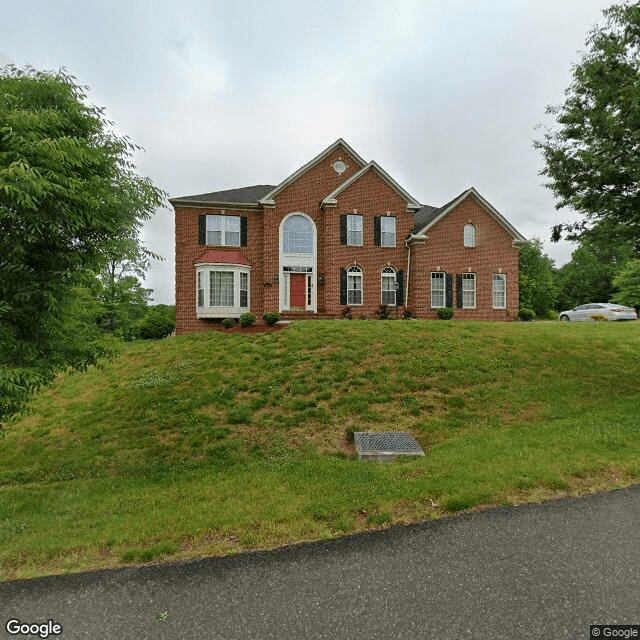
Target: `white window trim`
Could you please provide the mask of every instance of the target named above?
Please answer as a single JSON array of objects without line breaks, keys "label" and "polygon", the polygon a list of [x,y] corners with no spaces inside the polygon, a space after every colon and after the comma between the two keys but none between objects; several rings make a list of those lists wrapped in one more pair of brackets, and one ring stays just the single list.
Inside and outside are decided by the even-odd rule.
[{"label": "white window trim", "polygon": [[[492,304],[494,309],[506,309],[507,290],[506,285],[506,274],[492,274]],[[504,304],[500,306],[495,306],[495,297],[496,293],[503,294]],[[495,289],[495,278],[499,278],[504,284],[504,289],[500,291]]]},{"label": "white window trim", "polygon": [[[474,248],[476,245],[476,229],[475,225],[469,223],[464,225],[463,234],[463,243],[464,247],[470,248]],[[469,241],[467,232],[468,228],[470,230]]]},{"label": "white window trim", "polygon": [[[205,246],[221,246],[240,247],[241,245],[242,225],[241,216],[231,216],[215,214],[206,214],[205,235]],[[209,230],[209,221],[214,219],[212,218],[218,218],[222,219],[221,240],[221,244],[209,243],[208,238],[209,231],[214,231],[213,229]],[[226,242],[227,226],[227,221],[230,219],[238,219],[238,231],[230,231],[230,233],[238,233],[238,242],[233,244]]]},{"label": "white window trim", "polygon": [[[476,309],[477,278],[475,273],[463,273],[462,276],[462,309]],[[465,291],[467,292],[471,291],[469,289],[465,290],[464,285],[465,281],[470,282],[468,281],[473,281],[473,306],[465,305]]]},{"label": "white window trim", "polygon": [[[431,308],[437,309],[438,308],[446,308],[446,272],[431,272],[431,294]],[[442,291],[442,297],[443,305],[435,305],[434,302],[434,275],[442,275],[442,282],[443,286]],[[440,279],[435,279],[436,281]]]},{"label": "white window trim", "polygon": [[[381,222],[380,227],[380,243],[381,247],[390,248],[395,248],[396,246],[397,226],[397,222],[395,216],[381,216],[380,218]],[[393,222],[393,244],[384,244],[383,239],[385,234],[391,235],[391,232],[383,231],[383,220],[391,220],[392,218]]]},{"label": "white window trim", "polygon": [[[363,216],[359,214],[347,214],[347,246],[363,246],[364,231]],[[354,243],[349,241],[350,236],[348,235],[351,233],[360,233],[360,243]],[[360,229],[354,229],[350,228],[350,222],[357,217],[360,221]]]},{"label": "white window trim", "polygon": [[[397,285],[398,284],[397,277],[397,272],[391,267],[384,267],[381,272],[381,296],[380,298],[381,304],[385,304],[388,306],[397,307],[397,296],[398,292]],[[393,291],[394,295],[394,300],[393,304],[385,303],[383,299],[383,293]],[[393,280],[393,288],[385,290],[383,287],[384,280]],[[393,271],[393,277],[390,276]],[[387,272],[385,275],[385,270]]]},{"label": "white window trim", "polygon": [[[236,265],[221,263],[201,263],[196,266],[196,276],[195,280],[196,294],[196,314],[197,318],[216,318],[239,317],[244,313],[250,311],[251,305],[251,267],[246,265]],[[234,306],[210,306],[209,291],[210,293],[209,274],[211,271],[234,272]],[[247,307],[241,307],[240,305],[240,273],[247,273]],[[204,287],[204,306],[198,306],[198,274],[202,274],[201,276]]]},{"label": "white window trim", "polygon": [[[294,211],[283,218],[280,223],[279,232],[279,262],[278,266],[279,312],[284,312],[289,311],[290,307],[288,282],[289,274],[284,271],[284,267],[311,267],[310,277],[311,295],[311,305],[308,304],[308,295],[304,301],[307,302],[305,311],[317,312],[317,288],[316,284],[317,278],[317,229],[313,218],[302,212],[298,211]],[[305,254],[285,253],[283,250],[283,234],[285,222],[292,216],[302,216],[308,219],[311,223],[313,233],[312,254]]]},{"label": "white window trim", "polygon": [[[353,265],[347,269],[347,306],[364,306],[364,284],[363,271],[361,267]],[[359,278],[360,282],[360,289],[359,287],[361,303],[349,302],[349,291],[358,291],[358,288],[352,289],[349,288],[349,282],[350,272],[352,275],[350,277]],[[358,269],[358,271],[351,271],[351,269]]]}]

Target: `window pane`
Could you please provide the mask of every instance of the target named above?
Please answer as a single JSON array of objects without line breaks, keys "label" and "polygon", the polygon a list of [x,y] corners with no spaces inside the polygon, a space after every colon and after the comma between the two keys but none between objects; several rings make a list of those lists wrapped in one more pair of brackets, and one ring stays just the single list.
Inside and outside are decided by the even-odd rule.
[{"label": "window pane", "polygon": [[210,286],[210,306],[221,306],[230,307],[234,306],[234,272],[211,271],[209,284]]},{"label": "window pane", "polygon": [[204,285],[203,281],[204,279],[202,271],[197,271],[197,307],[204,307]]},{"label": "window pane", "polygon": [[395,247],[395,224],[396,220],[395,217],[381,217],[381,246],[388,247]]},{"label": "window pane", "polygon": [[382,273],[381,288],[382,292],[381,299],[381,303],[384,304],[394,306],[396,305],[396,275],[394,270],[390,268],[385,268]]},{"label": "window pane", "polygon": [[347,280],[347,304],[355,304],[357,305],[362,304],[362,277],[360,269],[357,267],[351,267],[349,270]]},{"label": "window pane", "polygon": [[283,251],[286,253],[294,253],[313,254],[313,232],[311,224],[309,220],[302,216],[292,216],[286,220],[283,230]]},{"label": "window pane", "polygon": [[492,286],[493,308],[506,308],[506,275],[494,274],[492,277]]},{"label": "window pane", "polygon": [[222,231],[207,231],[207,245],[222,245]]},{"label": "window pane", "polygon": [[475,274],[463,274],[462,279],[463,308],[475,308]]},{"label": "window pane", "polygon": [[465,225],[464,230],[464,247],[475,247],[475,227],[472,225]]},{"label": "window pane", "polygon": [[248,307],[248,274],[241,271],[240,276],[240,307]]},{"label": "window pane", "polygon": [[431,304],[432,308],[440,308],[445,307],[445,273],[436,272],[431,274]]}]

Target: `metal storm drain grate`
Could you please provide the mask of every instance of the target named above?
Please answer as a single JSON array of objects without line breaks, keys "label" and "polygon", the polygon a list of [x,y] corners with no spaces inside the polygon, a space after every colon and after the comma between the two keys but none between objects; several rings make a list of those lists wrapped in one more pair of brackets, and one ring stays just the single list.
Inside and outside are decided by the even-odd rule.
[{"label": "metal storm drain grate", "polygon": [[411,456],[424,455],[424,453],[417,441],[408,432],[355,432],[354,435],[355,446],[360,460],[366,460],[389,461],[395,460],[399,455],[407,455]]}]

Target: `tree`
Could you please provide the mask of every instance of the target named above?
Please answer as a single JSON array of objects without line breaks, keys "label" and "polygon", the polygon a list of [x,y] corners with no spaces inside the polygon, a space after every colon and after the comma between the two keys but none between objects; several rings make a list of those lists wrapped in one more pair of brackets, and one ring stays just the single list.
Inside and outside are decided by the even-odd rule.
[{"label": "tree", "polygon": [[620,290],[612,297],[612,301],[634,307],[640,308],[640,260],[635,259],[628,262],[614,278],[613,283]]},{"label": "tree", "polygon": [[102,305],[102,314],[98,321],[103,330],[112,333],[121,333],[128,326],[145,315],[152,290],[144,288],[139,279],[143,277],[150,264],[150,258],[163,259],[142,246],[136,232],[114,241],[107,263],[92,284],[91,292]]},{"label": "tree", "polygon": [[579,240],[593,223],[606,222],[624,231],[628,237],[640,237],[640,4],[625,2],[605,10],[606,24],[592,30],[587,40],[588,49],[573,70],[573,79],[565,93],[566,99],[563,105],[547,107],[547,112],[555,116],[560,129],[554,132],[549,131],[533,145],[542,150],[545,166],[541,173],[550,179],[546,184],[558,199],[556,210],[568,206],[586,217],[579,223],[555,225],[551,239],[557,241],[565,233],[568,240]]},{"label": "tree", "polygon": [[603,222],[584,233],[580,241],[580,246],[572,253],[571,260],[556,271],[556,281],[558,289],[558,306],[562,309],[568,309],[589,302],[604,302],[609,300],[616,290],[614,277],[626,262],[634,256],[634,241],[626,238],[624,233],[609,222]]},{"label": "tree", "polygon": [[521,308],[528,308],[534,310],[537,317],[544,318],[550,310],[554,309],[556,297],[556,288],[554,278],[554,261],[544,254],[541,240],[534,238],[528,243],[520,247],[519,296]]},{"label": "tree", "polygon": [[21,409],[31,393],[54,378],[56,373],[69,368],[83,369],[112,351],[112,344],[97,332],[97,325],[87,319],[96,309],[82,289],[89,275],[98,274],[106,265],[115,240],[135,234],[163,201],[164,193],[136,174],[131,155],[138,149],[128,138],[115,136],[101,109],[86,103],[86,87],[78,85],[75,78],[64,71],[46,72],[31,69],[21,70],[12,65],[0,69],[0,423]]}]

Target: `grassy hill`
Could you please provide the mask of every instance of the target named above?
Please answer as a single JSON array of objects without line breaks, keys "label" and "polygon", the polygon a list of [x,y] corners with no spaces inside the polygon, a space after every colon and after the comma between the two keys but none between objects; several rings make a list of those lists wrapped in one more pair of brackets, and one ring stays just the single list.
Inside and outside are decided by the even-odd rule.
[{"label": "grassy hill", "polygon": [[[9,426],[0,442],[0,576],[9,579],[151,561],[234,553],[420,520],[486,504],[508,504],[622,486],[640,479],[640,323],[563,324],[559,323],[488,323],[358,320],[297,322],[277,333],[242,335],[206,331],[153,343],[134,343],[103,368],[61,378],[34,401],[32,414]],[[425,449],[425,458],[385,464],[359,462],[347,437],[348,430],[409,430]]]}]

